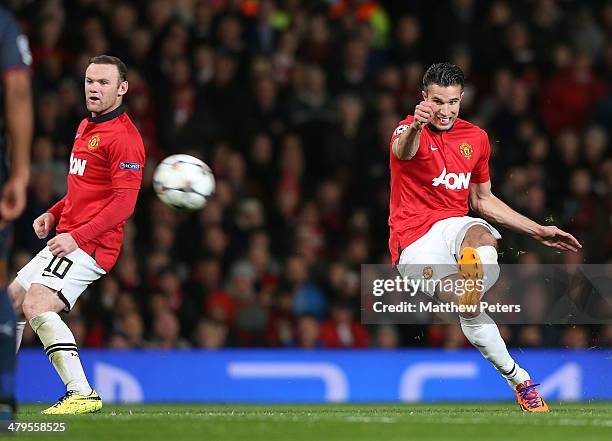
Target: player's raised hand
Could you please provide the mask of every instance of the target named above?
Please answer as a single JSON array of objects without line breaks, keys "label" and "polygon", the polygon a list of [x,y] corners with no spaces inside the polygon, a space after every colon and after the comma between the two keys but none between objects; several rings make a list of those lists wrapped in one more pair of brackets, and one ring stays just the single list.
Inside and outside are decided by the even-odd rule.
[{"label": "player's raised hand", "polygon": [[47,242],[48,247],[53,255],[61,258],[65,256],[78,248],[78,245],[70,233],[61,233],[56,236],[52,239]]},{"label": "player's raised hand", "polygon": [[426,101],[422,101],[415,107],[414,118],[415,124],[420,128],[431,121],[434,116],[434,108],[432,103]]},{"label": "player's raised hand", "polygon": [[542,226],[540,231],[532,237],[544,245],[554,248],[575,252],[579,250],[582,246],[574,236],[562,230],[555,226]]},{"label": "player's raised hand", "polygon": [[49,233],[55,222],[54,214],[49,213],[44,213],[36,218],[33,223],[33,228],[36,234],[39,239],[43,239],[47,237]]}]

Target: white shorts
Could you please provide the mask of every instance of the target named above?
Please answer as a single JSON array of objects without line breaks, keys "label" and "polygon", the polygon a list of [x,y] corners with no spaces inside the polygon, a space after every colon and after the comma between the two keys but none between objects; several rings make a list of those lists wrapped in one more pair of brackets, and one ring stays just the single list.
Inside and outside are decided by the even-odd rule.
[{"label": "white shorts", "polygon": [[[397,268],[402,277],[414,279],[440,280],[452,274],[456,274],[458,269],[457,265],[458,257],[464,237],[468,229],[474,225],[482,225],[488,229],[496,239],[500,239],[501,235],[494,227],[484,220],[467,216],[447,218],[436,222],[426,234],[402,250]],[[424,292],[430,296],[434,295],[433,283],[427,283]]]},{"label": "white shorts", "polygon": [[54,257],[46,246],[27,264],[18,272],[15,280],[27,291],[33,283],[44,285],[56,291],[59,297],[66,305],[63,311],[70,311],[79,297],[90,284],[106,273],[93,258],[79,248],[62,258]]}]

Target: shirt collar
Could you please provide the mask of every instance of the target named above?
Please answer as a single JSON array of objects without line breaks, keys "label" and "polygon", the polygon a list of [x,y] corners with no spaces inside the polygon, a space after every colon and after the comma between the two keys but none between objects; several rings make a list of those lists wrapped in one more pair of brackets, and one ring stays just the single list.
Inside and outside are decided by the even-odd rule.
[{"label": "shirt collar", "polygon": [[433,124],[429,123],[428,122],[427,126],[432,133],[438,134],[442,134],[452,132],[455,127],[455,126],[457,123],[457,118],[449,129],[444,130],[440,130],[436,128]]},{"label": "shirt collar", "polygon": [[123,105],[119,105],[118,107],[110,112],[100,115],[98,115],[94,117],[89,117],[88,120],[89,122],[100,123],[108,121],[117,117],[124,113],[125,113],[125,108]]}]

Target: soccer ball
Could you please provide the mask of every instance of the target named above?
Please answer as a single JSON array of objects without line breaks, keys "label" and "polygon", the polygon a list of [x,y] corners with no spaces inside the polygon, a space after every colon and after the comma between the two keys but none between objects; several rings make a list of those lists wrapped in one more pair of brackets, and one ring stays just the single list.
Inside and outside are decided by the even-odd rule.
[{"label": "soccer ball", "polygon": [[210,168],[202,161],[192,156],[184,154],[176,154],[166,158],[156,167],[153,178],[153,187],[160,200],[165,204],[175,209],[189,211],[200,209],[206,204],[207,200],[215,191],[215,178]]}]

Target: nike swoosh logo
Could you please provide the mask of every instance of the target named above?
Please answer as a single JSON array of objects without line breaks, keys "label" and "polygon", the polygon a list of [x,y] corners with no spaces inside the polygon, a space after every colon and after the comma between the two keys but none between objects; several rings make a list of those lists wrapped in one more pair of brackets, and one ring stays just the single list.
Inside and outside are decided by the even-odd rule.
[{"label": "nike swoosh logo", "polygon": [[434,145],[430,145],[430,149],[433,151],[435,151],[439,149],[432,146]]},{"label": "nike swoosh logo", "polygon": [[42,276],[45,277],[50,277],[57,278],[57,276],[51,274],[47,274],[43,273]]}]

